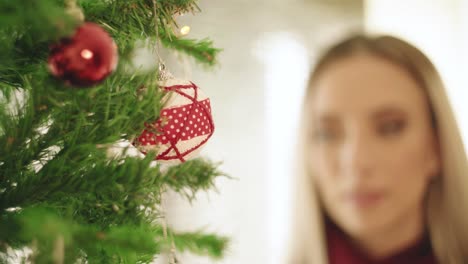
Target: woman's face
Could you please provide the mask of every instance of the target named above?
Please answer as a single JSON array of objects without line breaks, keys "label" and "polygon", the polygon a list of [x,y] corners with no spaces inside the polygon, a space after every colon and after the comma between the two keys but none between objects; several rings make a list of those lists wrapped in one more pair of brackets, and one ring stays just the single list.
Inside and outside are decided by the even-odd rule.
[{"label": "woman's face", "polygon": [[313,85],[308,104],[311,112],[309,168],[313,173],[321,201],[327,214],[347,233],[353,235],[369,235],[401,224],[410,217],[422,217],[423,203],[428,183],[432,177],[438,174],[440,167],[436,136],[432,126],[429,106],[423,90],[404,69],[383,59],[370,55],[362,54],[343,59],[333,63],[319,75]]}]

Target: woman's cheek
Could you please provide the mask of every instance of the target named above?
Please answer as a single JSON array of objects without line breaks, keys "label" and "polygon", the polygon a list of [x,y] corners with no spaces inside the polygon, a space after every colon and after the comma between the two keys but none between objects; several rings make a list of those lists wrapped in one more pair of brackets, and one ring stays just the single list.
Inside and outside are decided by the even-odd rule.
[{"label": "woman's cheek", "polygon": [[396,201],[400,201],[399,207],[404,207],[415,206],[415,204],[420,203],[426,190],[427,183],[427,179],[425,167],[427,166],[426,161],[427,142],[419,134],[419,137],[411,137],[412,134],[408,134],[407,140],[403,140],[397,143],[395,143],[393,147],[381,152],[386,155],[384,164],[382,164],[386,177],[385,181],[387,182],[389,190]]}]

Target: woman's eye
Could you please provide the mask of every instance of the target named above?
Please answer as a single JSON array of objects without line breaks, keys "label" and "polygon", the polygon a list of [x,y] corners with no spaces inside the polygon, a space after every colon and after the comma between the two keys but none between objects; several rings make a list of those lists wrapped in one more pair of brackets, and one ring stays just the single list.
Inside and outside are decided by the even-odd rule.
[{"label": "woman's eye", "polygon": [[378,126],[378,133],[384,136],[391,136],[396,135],[403,131],[403,130],[405,127],[405,122],[401,120],[395,120],[393,121],[388,121],[383,123]]},{"label": "woman's eye", "polygon": [[317,129],[313,134],[313,138],[318,141],[326,142],[331,141],[338,139],[339,135],[340,134],[336,131],[328,129]]}]

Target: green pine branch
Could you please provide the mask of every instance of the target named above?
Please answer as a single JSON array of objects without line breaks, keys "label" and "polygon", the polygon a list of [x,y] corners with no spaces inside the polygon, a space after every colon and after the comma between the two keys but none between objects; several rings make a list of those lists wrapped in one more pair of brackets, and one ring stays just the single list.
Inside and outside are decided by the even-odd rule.
[{"label": "green pine branch", "polygon": [[[26,97],[34,98],[34,100],[27,100],[24,106],[19,105],[14,109],[19,114],[11,117],[6,110],[5,105],[0,110],[0,120],[4,133],[0,135],[0,157],[4,157],[5,166],[0,166],[0,175],[13,175],[15,171],[26,170],[34,160],[42,160],[47,153],[46,149],[56,145],[64,147],[80,144],[107,144],[115,142],[123,137],[130,138],[141,132],[144,128],[144,122],[156,120],[162,107],[161,100],[163,93],[155,87],[155,74],[147,76],[135,76],[130,78],[126,75],[117,73],[109,78],[105,83],[90,91],[77,89],[71,89],[63,84],[61,89],[50,89],[56,81],[47,76],[42,80],[38,78],[28,78],[25,88],[20,90],[24,92]],[[138,95],[138,91],[144,85],[147,89],[145,101]],[[46,126],[49,130],[45,135],[41,134]],[[2,180],[0,176],[0,186]]]},{"label": "green pine branch", "polygon": [[[192,12],[198,10],[195,0],[173,0],[155,1],[158,7],[155,20],[152,0],[105,1],[87,0],[80,0],[79,5],[83,8],[87,21],[98,23],[111,34],[118,46],[121,62],[130,62],[138,40],[153,39],[151,45],[156,46],[156,37],[159,35],[161,41],[165,46],[185,53],[195,58],[199,63],[211,66],[216,64],[216,57],[220,50],[213,47],[213,42],[207,39],[199,41],[176,37],[172,31],[172,27],[176,24],[172,16],[177,13]],[[77,25],[77,21],[65,13],[63,1],[55,0],[32,1],[24,0],[12,2],[8,0],[0,0],[0,62],[0,82],[21,86],[22,83],[18,76],[41,71],[48,56],[50,44],[61,38],[72,34]],[[155,22],[159,21],[157,28]]]},{"label": "green pine branch", "polygon": [[34,72],[37,68],[37,64],[41,64],[47,56],[49,45],[57,40],[61,37],[72,34],[78,23],[66,13],[63,7],[63,2],[55,0],[43,0],[39,1],[21,0],[14,1],[6,0],[0,0],[0,82],[20,84],[19,76],[28,73]]},{"label": "green pine branch", "polygon": [[214,48],[211,40],[207,39],[199,40],[201,41],[191,39],[179,38],[172,34],[167,35],[163,35],[161,39],[162,43],[168,48],[174,49],[184,53],[194,58],[198,62],[205,65],[209,66],[213,66],[217,63],[216,59],[221,49]]},{"label": "green pine branch", "polygon": [[65,263],[73,263],[79,259],[86,258],[91,263],[150,263],[154,254],[159,254],[165,242],[157,239],[160,234],[160,228],[147,225],[143,223],[136,225],[129,224],[110,227],[106,229],[93,225],[77,223],[74,219],[61,217],[51,209],[43,207],[36,207],[1,215],[0,239],[5,247],[13,247],[21,245],[27,245],[35,251],[29,259],[35,263],[58,263],[57,256]]},{"label": "green pine branch", "polygon": [[164,182],[175,191],[181,194],[191,201],[195,198],[197,192],[215,188],[214,181],[215,179],[221,176],[230,177],[219,171],[218,168],[219,164],[215,164],[207,160],[201,159],[193,159],[176,166],[169,168],[163,175]]},{"label": "green pine branch", "polygon": [[197,232],[175,233],[173,236],[174,243],[177,249],[182,252],[184,251],[188,251],[195,254],[203,256],[208,256],[214,259],[219,259],[223,258],[226,251],[229,245],[229,241],[227,237],[224,237],[213,234],[207,234],[202,231]]},{"label": "green pine branch", "polygon": [[79,2],[86,11],[87,16],[87,20],[102,24],[108,30],[112,33],[118,32],[118,34],[113,34],[124,57],[131,56],[136,40],[152,39],[152,45],[156,45],[157,35],[165,46],[185,53],[193,57],[198,62],[210,66],[216,65],[216,57],[221,49],[214,48],[212,41],[205,39],[200,41],[176,37],[172,30],[172,25],[177,25],[173,17],[176,13],[192,12],[199,9],[194,0],[155,0],[157,6],[156,13],[157,20],[154,19],[154,10],[152,0],[114,1],[110,6],[104,2],[98,2],[91,0],[83,0]]},{"label": "green pine branch", "polygon": [[[215,188],[215,178],[225,175],[218,170],[218,165],[205,159],[192,160],[162,172],[160,166],[153,166],[154,152],[142,159],[137,157],[109,157],[106,149],[119,140],[131,140],[140,134],[146,122],[155,122],[164,103],[164,92],[157,88],[156,73],[141,74],[133,72],[131,63],[136,41],[160,38],[165,46],[188,54],[201,63],[214,65],[219,50],[212,47],[211,41],[205,39],[200,41],[177,38],[171,30],[175,23],[173,17],[175,13],[198,11],[195,0],[157,0],[157,20],[153,17],[153,0],[108,1],[104,0],[81,0],[77,3],[82,6],[87,20],[99,23],[112,35],[119,48],[120,60],[118,69],[102,83],[87,89],[73,88],[51,76],[47,68],[49,45],[72,33],[78,24],[65,10],[64,0],[18,1],[0,0],[0,262],[10,247],[15,249],[27,246],[35,250],[32,259],[35,263],[60,263],[57,247],[65,252],[63,262],[72,263],[79,259],[92,263],[148,263],[170,243],[162,234],[159,208],[161,193],[169,187],[192,201],[197,192]],[[173,235],[177,248],[220,258],[227,245],[226,238],[196,232]]]}]

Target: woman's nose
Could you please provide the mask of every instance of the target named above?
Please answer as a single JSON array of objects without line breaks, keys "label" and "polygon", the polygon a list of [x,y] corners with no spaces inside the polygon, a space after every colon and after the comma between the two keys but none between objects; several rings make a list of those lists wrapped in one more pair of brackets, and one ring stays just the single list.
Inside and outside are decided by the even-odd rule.
[{"label": "woman's nose", "polygon": [[345,175],[352,177],[367,177],[371,175],[373,164],[377,154],[376,150],[374,149],[372,139],[370,135],[364,131],[357,130],[351,133],[346,139],[342,146],[341,158],[342,170]]}]

